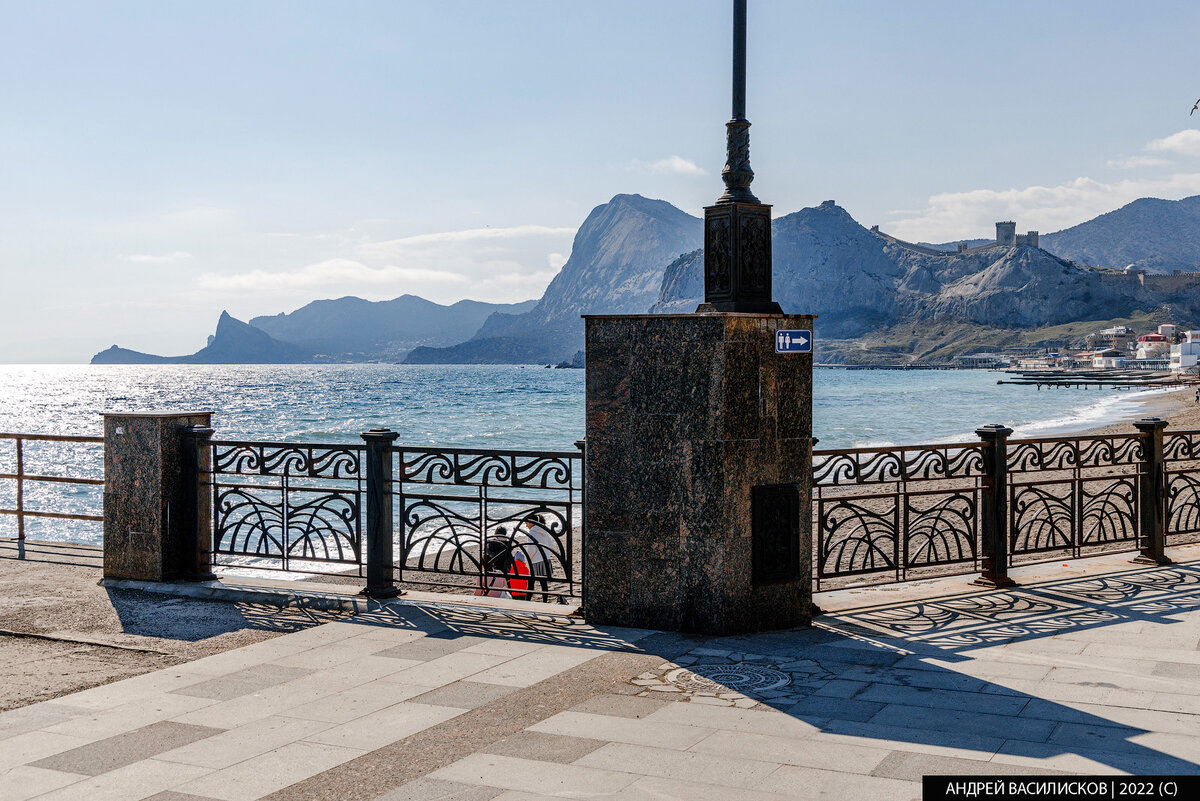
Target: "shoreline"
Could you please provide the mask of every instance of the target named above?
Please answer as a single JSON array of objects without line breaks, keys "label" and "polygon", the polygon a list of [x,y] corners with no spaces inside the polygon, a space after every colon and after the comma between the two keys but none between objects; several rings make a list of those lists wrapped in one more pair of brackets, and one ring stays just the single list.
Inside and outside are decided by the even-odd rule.
[{"label": "shoreline", "polygon": [[1139,399],[1141,414],[1080,431],[1078,435],[1107,435],[1133,432],[1132,420],[1144,417],[1158,417],[1170,423],[1166,431],[1189,430],[1200,430],[1200,405],[1195,402],[1194,387],[1182,387],[1177,389],[1154,393],[1143,399]]}]

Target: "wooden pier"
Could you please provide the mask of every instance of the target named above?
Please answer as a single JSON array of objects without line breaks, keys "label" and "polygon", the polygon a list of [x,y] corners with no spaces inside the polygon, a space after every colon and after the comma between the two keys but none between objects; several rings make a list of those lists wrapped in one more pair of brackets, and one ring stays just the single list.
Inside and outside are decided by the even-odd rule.
[{"label": "wooden pier", "polygon": [[1200,379],[1193,376],[1185,376],[1167,371],[1130,370],[1126,369],[1092,369],[1074,370],[1049,369],[1014,371],[1007,374],[1011,378],[998,380],[996,384],[1036,385],[1038,389],[1056,387],[1097,388],[1110,387],[1118,389],[1148,389],[1193,386],[1200,386]]}]

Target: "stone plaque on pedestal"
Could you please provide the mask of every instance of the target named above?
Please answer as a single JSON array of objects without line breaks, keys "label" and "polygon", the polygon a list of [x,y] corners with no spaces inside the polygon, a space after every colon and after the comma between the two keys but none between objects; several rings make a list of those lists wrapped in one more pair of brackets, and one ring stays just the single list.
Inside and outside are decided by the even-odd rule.
[{"label": "stone plaque on pedestal", "polygon": [[197,515],[208,521],[211,510],[197,500],[198,487],[186,480],[184,434],[193,426],[209,427],[211,412],[185,413],[105,413],[104,418],[105,489],[104,494],[104,577],[156,581],[192,578],[197,566]]},{"label": "stone plaque on pedestal", "polygon": [[[812,331],[812,316],[740,313],[684,315],[586,316],[587,525],[584,546],[586,570],[585,615],[593,623],[724,634],[806,625],[811,621],[811,353],[776,353],[776,329]],[[761,528],[756,547],[755,512]]]}]

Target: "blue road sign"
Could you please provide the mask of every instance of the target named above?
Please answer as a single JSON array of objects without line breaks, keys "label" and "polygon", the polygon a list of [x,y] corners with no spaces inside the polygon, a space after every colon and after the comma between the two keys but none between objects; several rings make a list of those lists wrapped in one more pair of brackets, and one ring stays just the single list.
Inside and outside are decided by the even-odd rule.
[{"label": "blue road sign", "polygon": [[776,353],[812,353],[812,332],[807,330],[790,330],[782,329],[776,331]]}]

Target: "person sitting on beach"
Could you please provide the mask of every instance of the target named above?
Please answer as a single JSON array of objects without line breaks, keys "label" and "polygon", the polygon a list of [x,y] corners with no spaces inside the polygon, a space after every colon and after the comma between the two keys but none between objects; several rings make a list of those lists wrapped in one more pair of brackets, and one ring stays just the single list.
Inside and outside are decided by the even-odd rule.
[{"label": "person sitting on beach", "polygon": [[496,536],[489,537],[485,542],[480,574],[478,578],[478,587],[474,594],[478,596],[510,599],[514,596],[509,590],[509,581],[497,573],[509,574],[513,570],[511,548],[506,529],[501,527],[496,530]]}]

